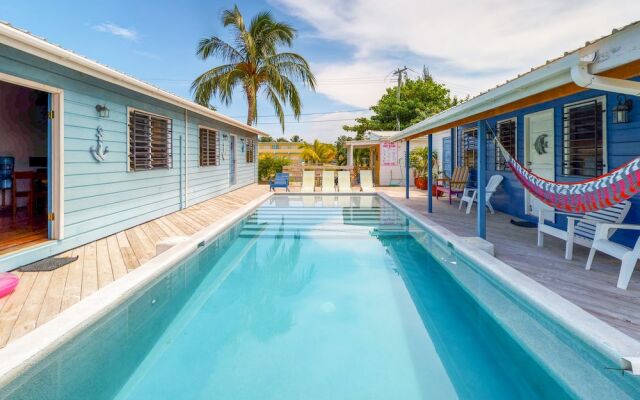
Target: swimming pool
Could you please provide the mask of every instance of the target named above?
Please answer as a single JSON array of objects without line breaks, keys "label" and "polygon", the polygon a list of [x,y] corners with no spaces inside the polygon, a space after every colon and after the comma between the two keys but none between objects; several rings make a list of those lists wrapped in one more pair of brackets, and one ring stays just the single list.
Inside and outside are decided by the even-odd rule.
[{"label": "swimming pool", "polygon": [[1,398],[182,399],[325,399],[574,398],[631,398],[640,396],[639,378],[610,369],[611,361],[558,324],[464,256],[452,244],[426,229],[377,195],[338,196],[276,195],[207,245],[42,360],[3,389]]}]

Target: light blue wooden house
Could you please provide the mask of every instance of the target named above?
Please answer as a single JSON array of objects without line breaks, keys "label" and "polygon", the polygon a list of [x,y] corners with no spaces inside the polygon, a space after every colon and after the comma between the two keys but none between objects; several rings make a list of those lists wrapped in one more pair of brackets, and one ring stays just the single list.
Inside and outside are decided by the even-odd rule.
[{"label": "light blue wooden house", "polygon": [[257,137],[265,133],[242,123],[80,56],[5,24],[0,24],[0,175],[0,254],[0,272],[53,255],[212,198],[234,189],[257,182]]},{"label": "light blue wooden house", "polygon": [[[492,175],[501,174],[504,179],[491,201],[495,209],[521,219],[537,222],[538,209],[548,207],[526,192],[499,154],[489,132],[496,132],[502,144],[512,156],[536,174],[548,180],[562,182],[573,182],[595,178],[624,164],[640,155],[640,44],[640,22],[636,22],[564,55],[535,68],[468,101],[409,127],[394,136],[393,140],[411,141],[416,138],[427,136],[435,148],[442,148],[445,172],[450,176],[457,166],[468,166],[471,172],[469,187],[484,186]],[[624,222],[631,224],[640,224],[640,198],[636,196],[631,199],[632,206]],[[615,233],[613,240],[632,247],[638,235],[637,231],[626,230]],[[545,222],[561,229],[566,229],[566,217],[559,215]],[[485,209],[478,213],[478,236],[485,237]]]}]

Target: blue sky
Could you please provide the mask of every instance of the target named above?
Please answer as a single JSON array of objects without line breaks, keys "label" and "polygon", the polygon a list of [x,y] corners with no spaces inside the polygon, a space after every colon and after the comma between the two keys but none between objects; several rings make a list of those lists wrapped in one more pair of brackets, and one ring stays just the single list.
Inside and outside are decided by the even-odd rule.
[{"label": "blue sky", "polygon": [[[456,96],[474,95],[597,37],[640,18],[640,2],[600,0],[538,0],[534,1],[462,0],[439,1],[423,0],[399,0],[392,2],[381,0],[263,0],[233,2],[196,0],[171,1],[167,0],[115,0],[100,2],[68,0],[49,1],[1,0],[0,19],[109,66],[184,97],[191,98],[190,83],[199,74],[216,64],[216,60],[202,61],[195,57],[195,47],[200,38],[213,35],[229,38],[220,23],[220,11],[237,3],[247,20],[260,10],[270,10],[274,16],[295,26],[299,34],[293,49],[308,59],[319,81],[317,93],[303,89],[303,115],[299,124],[289,117],[284,136],[299,134],[309,140],[317,137],[330,142],[342,133],[341,126],[356,117],[369,114],[367,110],[393,82],[390,73],[396,67],[406,65],[418,72],[426,64],[436,80],[446,84]],[[268,104],[259,102],[259,128],[280,137],[282,132]],[[246,105],[240,92],[230,107],[216,104],[221,112],[242,120],[246,118]]]}]

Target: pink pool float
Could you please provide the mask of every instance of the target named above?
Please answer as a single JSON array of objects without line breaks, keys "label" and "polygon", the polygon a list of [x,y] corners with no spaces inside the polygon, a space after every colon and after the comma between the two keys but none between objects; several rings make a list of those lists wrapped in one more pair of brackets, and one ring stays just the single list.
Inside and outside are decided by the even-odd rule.
[{"label": "pink pool float", "polygon": [[17,286],[19,282],[19,277],[9,273],[0,273],[0,298],[4,297],[10,294],[14,291]]}]

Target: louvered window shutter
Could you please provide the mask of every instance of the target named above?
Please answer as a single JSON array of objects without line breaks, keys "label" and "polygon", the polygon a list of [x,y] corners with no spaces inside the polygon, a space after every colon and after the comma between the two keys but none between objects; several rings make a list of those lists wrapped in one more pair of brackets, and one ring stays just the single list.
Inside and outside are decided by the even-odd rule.
[{"label": "louvered window shutter", "polygon": [[148,170],[158,168],[172,168],[172,121],[169,119],[158,117],[137,111],[130,112],[129,127],[129,163],[131,171]]},{"label": "louvered window shutter", "polygon": [[219,153],[218,134],[216,131],[209,129],[205,128],[201,128],[199,132],[200,146],[200,166],[212,166],[219,165],[218,157]]}]

